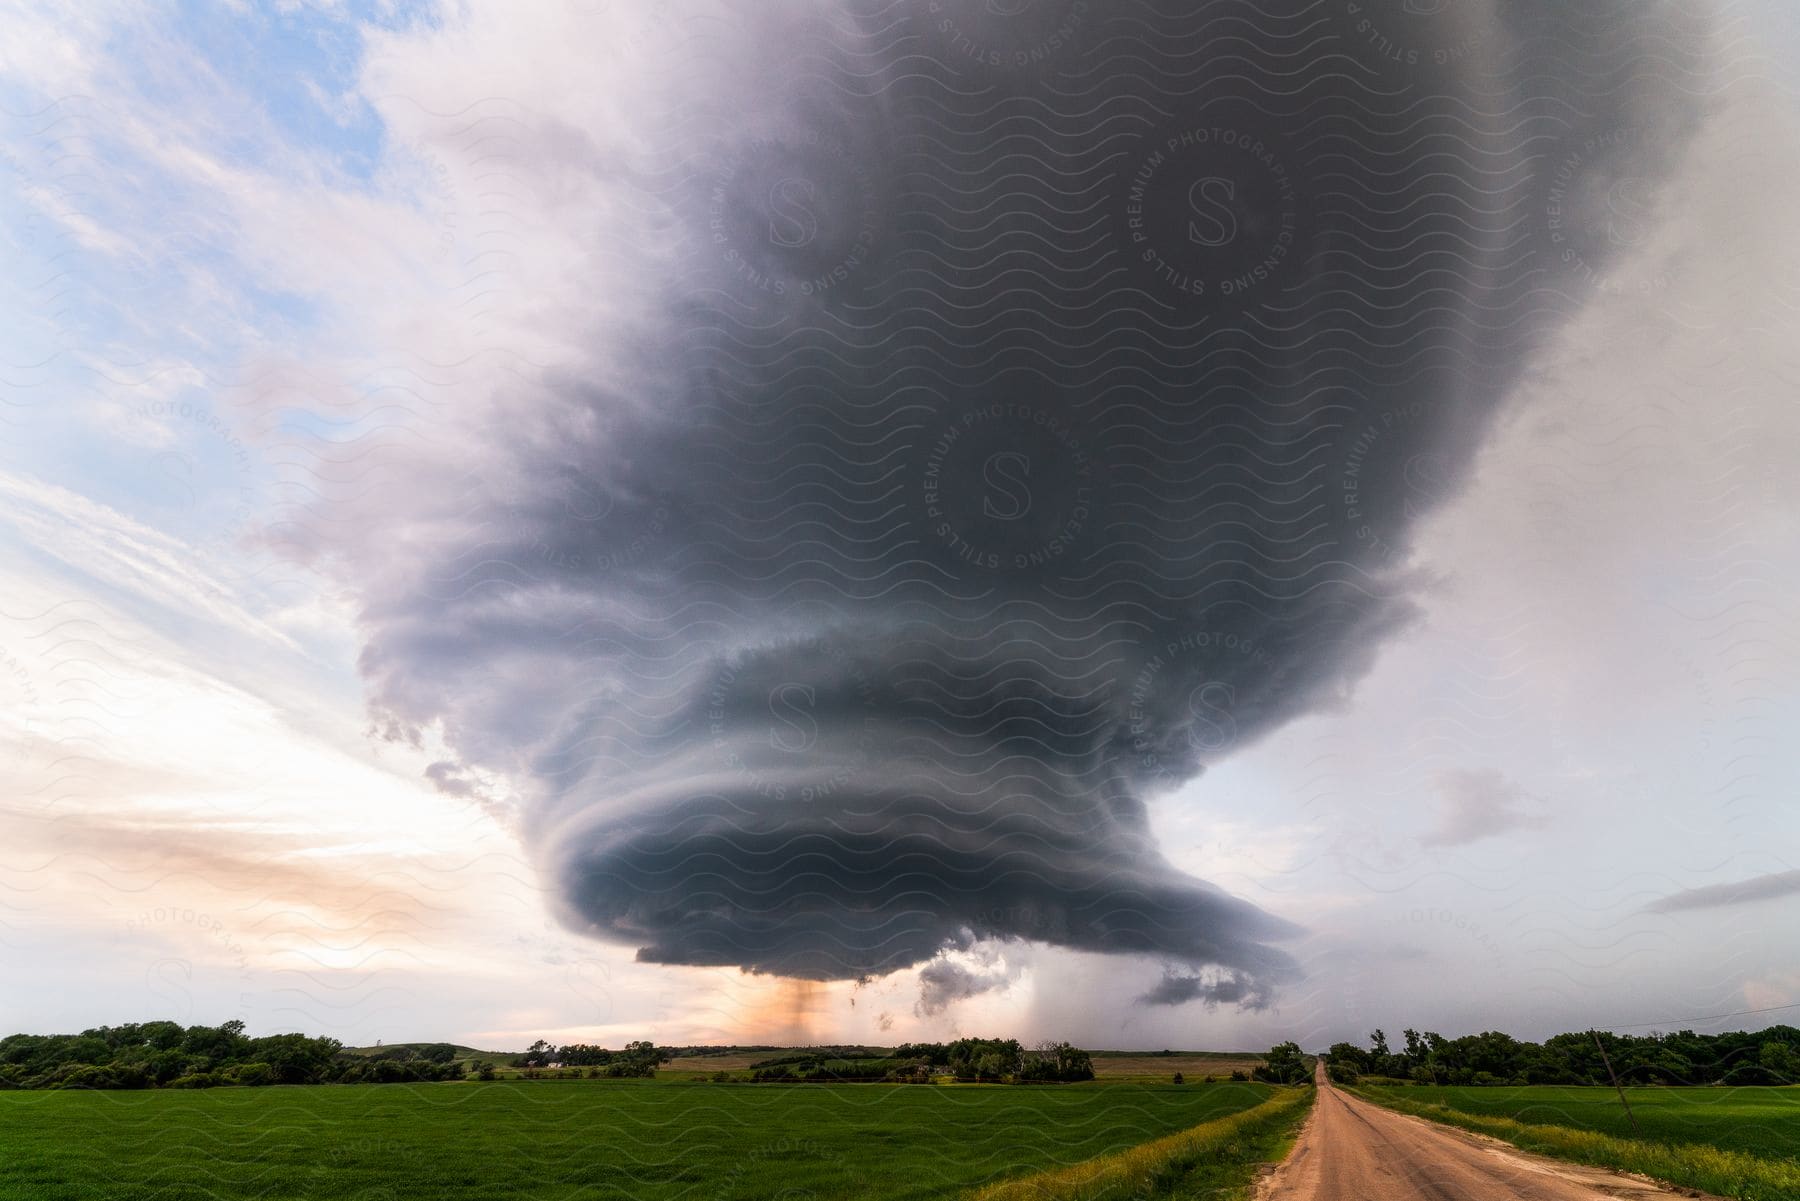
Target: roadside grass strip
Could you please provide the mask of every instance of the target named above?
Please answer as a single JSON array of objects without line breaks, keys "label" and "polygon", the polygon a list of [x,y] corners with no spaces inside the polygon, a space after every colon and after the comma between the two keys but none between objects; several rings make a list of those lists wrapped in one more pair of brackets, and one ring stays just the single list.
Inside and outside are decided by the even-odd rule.
[{"label": "roadside grass strip", "polygon": [[1312,1105],[1316,1090],[1310,1086],[1284,1087],[1258,1106],[1214,1120],[1124,1150],[1065,1167],[988,1185],[967,1195],[969,1201],[1122,1201],[1126,1198],[1161,1198],[1205,1195],[1221,1201],[1254,1181],[1259,1164],[1280,1159],[1291,1145],[1299,1125]]},{"label": "roadside grass strip", "polygon": [[1500,1139],[1527,1151],[1590,1165],[1640,1174],[1660,1181],[1746,1201],[1800,1201],[1800,1161],[1767,1158],[1701,1144],[1668,1144],[1624,1138],[1560,1125],[1527,1124],[1510,1118],[1471,1114],[1440,1103],[1423,1104],[1392,1095],[1385,1090],[1347,1089],[1355,1095],[1392,1110]]}]

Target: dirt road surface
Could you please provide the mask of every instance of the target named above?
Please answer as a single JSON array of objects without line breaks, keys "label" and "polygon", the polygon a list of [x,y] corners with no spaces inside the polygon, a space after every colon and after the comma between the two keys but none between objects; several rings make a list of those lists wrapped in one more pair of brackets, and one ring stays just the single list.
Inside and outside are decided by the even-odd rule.
[{"label": "dirt road surface", "polygon": [[1635,1177],[1531,1155],[1501,1143],[1377,1107],[1329,1086],[1321,1060],[1317,1073],[1318,1101],[1289,1157],[1260,1185],[1258,1201],[1632,1201],[1660,1201],[1665,1198],[1699,1196],[1691,1191],[1671,1191]]}]

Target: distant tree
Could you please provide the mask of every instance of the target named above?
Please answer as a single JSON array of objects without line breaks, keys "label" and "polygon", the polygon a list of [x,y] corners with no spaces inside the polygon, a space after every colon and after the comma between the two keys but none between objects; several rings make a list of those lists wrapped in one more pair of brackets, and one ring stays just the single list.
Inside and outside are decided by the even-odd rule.
[{"label": "distant tree", "polygon": [[231,1077],[236,1084],[247,1086],[263,1086],[274,1084],[277,1079],[275,1070],[270,1064],[262,1062],[253,1062],[239,1065],[232,1070]]},{"label": "distant tree", "polygon": [[1056,1059],[1058,1079],[1064,1082],[1077,1082],[1095,1079],[1091,1056],[1086,1050],[1077,1048],[1066,1042],[1057,1044],[1057,1055]]},{"label": "distant tree", "polygon": [[99,1089],[108,1090],[141,1087],[146,1083],[141,1074],[108,1066],[82,1064],[67,1066],[53,1074],[46,1086],[51,1088],[76,1090]]},{"label": "distant tree", "polygon": [[448,1063],[456,1059],[456,1049],[453,1045],[446,1043],[432,1043],[420,1048],[417,1052],[417,1058],[431,1063]]},{"label": "distant tree", "polygon": [[653,1042],[645,1040],[627,1043],[625,1047],[619,1054],[625,1058],[648,1063],[653,1066],[668,1062],[672,1057],[668,1051],[657,1048]]},{"label": "distant tree", "polygon": [[1065,1041],[1045,1040],[1031,1051],[1023,1054],[1014,1074],[1015,1080],[1021,1082],[1073,1082],[1093,1079],[1093,1070],[1089,1053]]},{"label": "distant tree", "polygon": [[476,1061],[473,1065],[478,1079],[485,1081],[490,1081],[496,1079],[497,1075],[494,1064],[489,1060]]},{"label": "distant tree", "polygon": [[1185,1079],[1183,1073],[1177,1071],[1173,1074],[1172,1083],[1176,1085],[1181,1085],[1185,1084]]},{"label": "distant tree", "polygon": [[81,1035],[69,1041],[63,1048],[60,1058],[63,1063],[72,1063],[94,1065],[106,1063],[112,1058],[113,1050],[107,1044],[106,1040],[91,1032],[85,1032]]},{"label": "distant tree", "polygon": [[1331,1045],[1327,1052],[1328,1066],[1334,1080],[1339,1080],[1338,1071],[1343,1070],[1359,1075],[1370,1070],[1370,1062],[1374,1055],[1345,1041]]},{"label": "distant tree", "polygon": [[143,1024],[140,1028],[140,1034],[145,1045],[160,1051],[172,1050],[180,1046],[184,1033],[182,1027],[177,1023],[170,1021],[154,1021]]},{"label": "distant tree", "polygon": [[193,1026],[186,1029],[180,1047],[189,1054],[221,1062],[238,1058],[248,1042],[242,1035],[244,1025],[243,1021],[234,1020],[222,1024],[218,1027]]},{"label": "distant tree", "polygon": [[273,1072],[276,1083],[299,1084],[316,1083],[325,1078],[332,1063],[342,1048],[337,1039],[313,1038],[296,1033],[269,1036],[247,1041],[242,1054],[249,1060],[267,1064]]},{"label": "distant tree", "polygon": [[1800,1081],[1800,1052],[1787,1043],[1772,1040],[1761,1043],[1758,1053],[1758,1064],[1771,1078],[1771,1083],[1790,1084]]},{"label": "distant tree", "polygon": [[567,1044],[558,1049],[555,1054],[556,1060],[566,1064],[587,1066],[609,1064],[615,1057],[615,1053],[601,1046],[585,1044]]},{"label": "distant tree", "polygon": [[995,1039],[963,1038],[942,1047],[943,1061],[958,1080],[998,1080],[1008,1073],[1023,1071],[1025,1064],[1026,1054],[1017,1039]]},{"label": "distant tree", "polygon": [[1288,1041],[1274,1045],[1264,1058],[1264,1062],[1255,1069],[1254,1075],[1256,1079],[1277,1084],[1299,1084],[1305,1082],[1309,1073],[1301,1048],[1294,1042]]},{"label": "distant tree", "polygon": [[178,1049],[167,1049],[148,1052],[143,1061],[143,1067],[151,1083],[156,1086],[164,1086],[185,1073],[187,1064],[187,1057]]}]

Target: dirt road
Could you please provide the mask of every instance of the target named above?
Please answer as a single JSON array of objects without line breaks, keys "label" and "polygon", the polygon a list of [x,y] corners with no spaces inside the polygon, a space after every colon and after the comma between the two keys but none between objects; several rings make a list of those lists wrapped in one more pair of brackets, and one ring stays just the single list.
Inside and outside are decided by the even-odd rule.
[{"label": "dirt road", "polygon": [[1389,1111],[1330,1087],[1321,1061],[1316,1079],[1319,1091],[1315,1108],[1292,1153],[1258,1190],[1259,1201],[1617,1201],[1621,1198],[1650,1201],[1697,1194],[1667,1191],[1644,1181],[1599,1169],[1542,1158],[1464,1132]]}]

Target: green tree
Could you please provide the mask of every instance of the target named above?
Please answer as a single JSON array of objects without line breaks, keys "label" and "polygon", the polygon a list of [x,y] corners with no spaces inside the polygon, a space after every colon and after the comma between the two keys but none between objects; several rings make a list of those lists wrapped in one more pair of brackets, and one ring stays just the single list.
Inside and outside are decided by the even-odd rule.
[{"label": "green tree", "polygon": [[420,1048],[417,1053],[419,1059],[433,1063],[448,1063],[456,1059],[456,1049],[452,1044],[444,1043],[433,1043]]},{"label": "green tree", "polygon": [[1357,1083],[1371,1056],[1360,1048],[1348,1043],[1338,1043],[1329,1048],[1326,1055],[1326,1064],[1329,1077],[1333,1082],[1346,1085]]},{"label": "green tree", "polygon": [[1761,1043],[1758,1053],[1758,1065],[1773,1078],[1773,1083],[1790,1084],[1800,1081],[1800,1053],[1784,1042],[1770,1040]]},{"label": "green tree", "polygon": [[1347,1042],[1341,1042],[1332,1045],[1327,1052],[1327,1060],[1334,1080],[1338,1078],[1337,1073],[1342,1068],[1359,1074],[1369,1070],[1372,1055],[1361,1048]]},{"label": "green tree", "polygon": [[[1028,1053],[1021,1053],[1014,1075],[1015,1080],[1022,1082],[1072,1082],[1094,1079],[1091,1057],[1088,1052],[1065,1041],[1046,1040]],[[1004,1051],[995,1051],[996,1055],[1005,1058]]]},{"label": "green tree", "polygon": [[184,1034],[182,1027],[173,1021],[151,1021],[140,1026],[140,1034],[145,1045],[160,1051],[171,1050],[180,1047]]},{"label": "green tree", "polygon": [[1299,1084],[1305,1082],[1310,1074],[1300,1047],[1291,1040],[1274,1045],[1265,1057],[1264,1062],[1255,1069],[1254,1075],[1256,1079],[1277,1084]]},{"label": "green tree", "polygon": [[239,1065],[231,1071],[232,1079],[238,1084],[248,1086],[264,1086],[274,1084],[277,1079],[275,1070],[270,1064],[261,1062],[252,1062]]},{"label": "green tree", "polygon": [[276,1082],[291,1084],[316,1083],[323,1079],[342,1046],[338,1039],[312,1038],[296,1032],[269,1036],[248,1041],[243,1053],[251,1061],[267,1064],[274,1071]]}]

